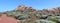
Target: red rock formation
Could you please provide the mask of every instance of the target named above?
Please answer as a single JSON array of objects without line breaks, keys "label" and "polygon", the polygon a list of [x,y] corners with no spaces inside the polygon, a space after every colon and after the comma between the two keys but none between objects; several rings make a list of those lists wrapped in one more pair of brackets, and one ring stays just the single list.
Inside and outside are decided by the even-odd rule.
[{"label": "red rock formation", "polygon": [[24,8],[27,10],[32,8],[33,7],[27,6]]},{"label": "red rock formation", "polygon": [[37,10],[35,9],[34,9],[30,6],[25,6],[22,4],[21,3],[18,7],[18,8],[15,9],[21,11],[28,10],[32,12]]},{"label": "red rock formation", "polygon": [[23,4],[19,4],[18,8],[15,9],[18,10],[23,10],[24,9],[24,5]]},{"label": "red rock formation", "polygon": [[55,7],[57,8],[53,8],[45,9],[41,10],[41,12],[46,13],[44,12],[51,14],[55,14],[56,12],[56,14],[60,12],[60,7]]},{"label": "red rock formation", "polygon": [[[35,9],[34,9],[30,6],[25,6],[22,4],[20,4],[17,9],[16,7],[16,10],[22,11],[27,10],[31,12],[33,12],[37,10]],[[60,11],[60,7],[58,7],[54,8],[44,9],[42,11],[44,14],[46,12],[47,13],[54,14]]]}]

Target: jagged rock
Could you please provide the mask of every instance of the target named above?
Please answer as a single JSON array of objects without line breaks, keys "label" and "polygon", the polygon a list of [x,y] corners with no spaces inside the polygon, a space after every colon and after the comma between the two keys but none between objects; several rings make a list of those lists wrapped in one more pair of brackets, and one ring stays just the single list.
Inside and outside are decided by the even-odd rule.
[{"label": "jagged rock", "polygon": [[44,13],[45,12],[49,14],[59,14],[60,12],[60,7],[55,7],[57,8],[52,8],[40,10]]},{"label": "jagged rock", "polygon": [[26,5],[25,9],[28,10],[32,8],[33,7],[27,6]]},{"label": "jagged rock", "polygon": [[16,10],[22,11],[27,10],[31,12],[36,11],[36,9],[34,9],[30,6],[25,6],[22,4],[20,4],[17,9],[16,7]]},{"label": "jagged rock", "polygon": [[23,4],[19,4],[18,8],[15,9],[17,10],[23,10],[25,6]]}]

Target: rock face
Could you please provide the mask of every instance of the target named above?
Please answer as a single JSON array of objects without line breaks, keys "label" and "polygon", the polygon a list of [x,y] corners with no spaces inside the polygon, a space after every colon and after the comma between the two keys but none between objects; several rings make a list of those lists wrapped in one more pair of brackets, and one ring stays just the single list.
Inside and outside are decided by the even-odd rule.
[{"label": "rock face", "polygon": [[23,10],[24,9],[24,5],[22,4],[20,4],[16,10]]},{"label": "rock face", "polygon": [[11,17],[7,17],[7,15],[5,14],[1,14],[0,17],[0,23],[18,23],[17,20]]},{"label": "rock face", "polygon": [[59,14],[60,12],[60,7],[55,7],[57,8],[53,8],[45,9],[41,10],[41,12],[45,13],[45,12],[49,14]]},{"label": "rock face", "polygon": [[35,11],[36,11],[36,10],[29,6],[25,6],[22,4],[21,3],[18,7],[17,9],[16,7],[16,10],[20,10],[20,11],[24,10],[28,10],[32,12]]},{"label": "rock face", "polygon": [[[37,10],[35,9],[34,9],[30,6],[26,6],[22,4],[18,4],[20,5],[16,8],[16,10],[20,10],[20,11],[24,10],[28,10],[32,12]],[[59,12],[60,8],[60,7],[57,7],[55,8],[43,9],[42,12],[47,12],[51,14],[54,14]]]}]

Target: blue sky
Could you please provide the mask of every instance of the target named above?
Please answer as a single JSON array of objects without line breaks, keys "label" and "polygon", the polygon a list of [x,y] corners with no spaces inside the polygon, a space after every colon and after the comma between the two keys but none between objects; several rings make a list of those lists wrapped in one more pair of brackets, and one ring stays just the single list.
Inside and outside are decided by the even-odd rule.
[{"label": "blue sky", "polygon": [[39,10],[46,8],[51,8],[55,7],[60,6],[60,0],[0,0],[0,13],[1,11],[5,11],[9,10],[7,11],[12,10],[16,8],[18,8],[16,7],[20,4],[23,4],[27,6],[31,6],[36,9]]}]

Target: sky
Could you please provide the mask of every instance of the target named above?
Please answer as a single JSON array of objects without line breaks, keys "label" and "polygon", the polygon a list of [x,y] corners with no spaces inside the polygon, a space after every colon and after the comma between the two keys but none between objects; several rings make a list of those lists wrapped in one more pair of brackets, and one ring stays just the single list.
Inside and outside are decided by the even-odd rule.
[{"label": "sky", "polygon": [[52,8],[60,6],[60,0],[0,0],[0,12],[9,11],[14,9],[18,7],[19,4],[22,4],[26,6],[30,6],[38,10],[44,9],[47,8]]}]

